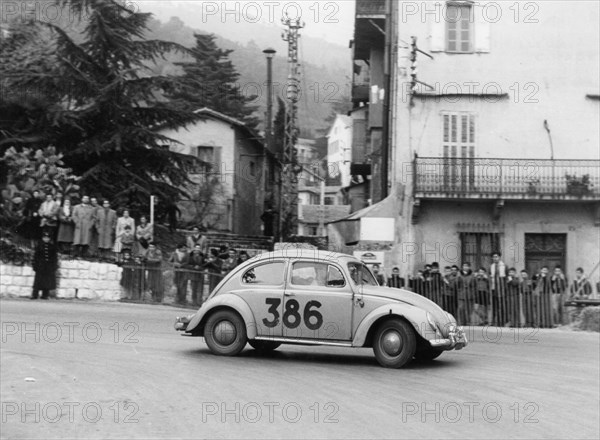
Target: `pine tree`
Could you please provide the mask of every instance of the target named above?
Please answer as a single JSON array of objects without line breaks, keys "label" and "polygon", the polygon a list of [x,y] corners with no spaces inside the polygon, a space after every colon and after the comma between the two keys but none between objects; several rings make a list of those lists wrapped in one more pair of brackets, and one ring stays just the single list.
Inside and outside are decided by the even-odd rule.
[{"label": "pine tree", "polygon": [[193,60],[174,63],[183,69],[184,73],[182,80],[183,87],[173,93],[169,97],[179,100],[183,108],[194,110],[207,107],[227,115],[241,120],[253,128],[257,127],[258,119],[252,115],[258,107],[247,104],[257,98],[253,96],[243,96],[238,83],[239,75],[229,58],[229,54],[234,51],[220,49],[215,42],[215,36],[211,34],[193,34],[197,44],[191,51]]},{"label": "pine tree", "polygon": [[[132,11],[114,0],[55,0],[57,4],[79,14],[85,25],[79,44],[58,24],[38,22],[37,26],[52,29],[54,51],[51,74],[41,75],[25,75],[29,86],[39,90],[47,90],[49,80],[53,85],[53,104],[46,107],[46,121],[52,121],[52,130],[42,133],[46,142],[54,145],[65,154],[64,161],[78,175],[82,176],[81,184],[87,191],[110,198],[119,203],[130,203],[146,205],[151,194],[158,195],[161,200],[173,200],[182,192],[181,187],[188,182],[187,173],[193,158],[170,151],[169,145],[176,142],[160,133],[161,129],[178,128],[196,120],[196,116],[191,112],[177,107],[164,98],[164,92],[176,88],[177,78],[168,76],[150,76],[148,65],[171,51],[188,52],[185,48],[173,43],[157,40],[145,40],[143,36],[151,14]],[[22,86],[24,79],[16,79],[13,84]]]}]

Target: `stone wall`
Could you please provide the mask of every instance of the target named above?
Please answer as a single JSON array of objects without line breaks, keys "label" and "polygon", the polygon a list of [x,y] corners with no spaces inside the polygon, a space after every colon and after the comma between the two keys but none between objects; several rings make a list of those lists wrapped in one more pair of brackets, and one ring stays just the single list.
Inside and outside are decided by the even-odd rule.
[{"label": "stone wall", "polygon": [[[61,260],[58,272],[58,287],[56,291],[56,298],[68,298],[89,299],[109,301],[118,301],[122,297],[120,282],[122,269],[118,265],[78,260]],[[34,277],[33,269],[29,266],[15,266],[2,263],[0,267],[0,296],[27,297],[31,296]]]}]

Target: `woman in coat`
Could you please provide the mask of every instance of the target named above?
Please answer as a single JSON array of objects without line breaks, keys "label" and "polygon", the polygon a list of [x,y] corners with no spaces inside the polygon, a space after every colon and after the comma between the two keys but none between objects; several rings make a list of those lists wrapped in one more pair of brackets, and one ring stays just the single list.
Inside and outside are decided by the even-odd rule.
[{"label": "woman in coat", "polygon": [[65,199],[62,206],[61,206],[58,214],[59,222],[58,234],[57,241],[61,252],[68,253],[70,254],[74,236],[74,228],[75,228],[72,217],[72,208],[70,199]]},{"label": "woman in coat", "polygon": [[115,236],[116,238],[113,251],[118,254],[121,252],[122,248],[121,237],[127,225],[131,228],[131,232],[135,235],[135,220],[131,217],[128,209],[124,209],[123,216],[118,218],[116,225],[116,232]]},{"label": "woman in coat", "polygon": [[153,225],[146,220],[148,219],[144,216],[140,216],[140,223],[135,231],[135,236],[137,241],[136,245],[135,254],[143,254],[147,250],[149,245],[153,240]]}]

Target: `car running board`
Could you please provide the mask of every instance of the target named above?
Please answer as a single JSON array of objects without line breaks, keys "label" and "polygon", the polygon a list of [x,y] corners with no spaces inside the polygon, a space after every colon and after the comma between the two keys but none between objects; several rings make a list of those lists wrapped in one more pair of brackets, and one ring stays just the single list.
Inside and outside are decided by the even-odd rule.
[{"label": "car running board", "polygon": [[340,341],[325,341],[321,340],[317,341],[315,340],[294,338],[272,337],[264,337],[256,336],[255,340],[275,342],[279,342],[283,343],[301,345],[322,345],[329,346],[348,347],[352,347],[352,342]]}]

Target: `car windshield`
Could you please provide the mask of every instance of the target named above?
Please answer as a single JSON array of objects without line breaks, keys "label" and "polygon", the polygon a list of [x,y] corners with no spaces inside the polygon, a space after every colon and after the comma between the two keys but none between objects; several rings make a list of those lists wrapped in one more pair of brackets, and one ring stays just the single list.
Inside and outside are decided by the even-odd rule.
[{"label": "car windshield", "polygon": [[365,285],[378,286],[378,284],[371,272],[365,264],[352,262],[347,264],[350,272],[351,277],[354,283],[358,285]]}]

